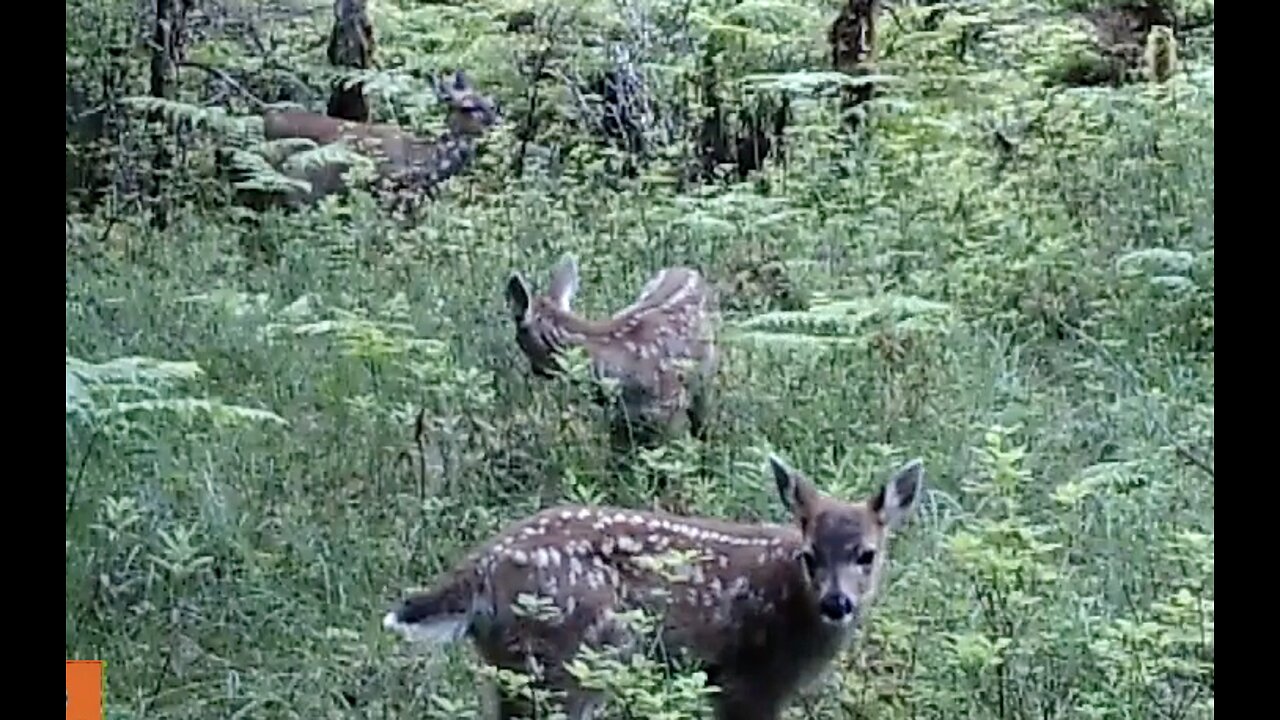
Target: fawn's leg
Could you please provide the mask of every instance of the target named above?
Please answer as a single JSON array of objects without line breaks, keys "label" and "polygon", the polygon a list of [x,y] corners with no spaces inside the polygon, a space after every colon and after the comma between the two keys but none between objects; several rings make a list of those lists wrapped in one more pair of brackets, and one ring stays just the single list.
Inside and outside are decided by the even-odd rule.
[{"label": "fawn's leg", "polygon": [[[556,701],[554,692],[549,700],[544,700],[540,708],[534,699],[541,693],[554,689],[549,687],[545,677],[534,669],[532,656],[524,656],[524,667],[510,662],[503,663],[498,666],[509,672],[514,672],[525,676],[529,684],[522,689],[511,687],[504,683],[501,676],[492,679],[489,684],[491,697],[496,708],[493,717],[497,720],[541,720],[547,716],[550,708],[546,706]],[[531,692],[535,694],[532,698],[527,695]]]},{"label": "fawn's leg", "polygon": [[498,682],[494,681],[489,688],[494,710],[493,717],[497,720],[534,720],[534,710],[530,702],[516,693],[502,687]]},{"label": "fawn's leg", "polygon": [[569,692],[563,708],[569,720],[593,720],[603,705],[603,698],[598,693],[579,690]]},{"label": "fawn's leg", "polygon": [[535,716],[531,704],[525,699],[516,697],[504,691],[499,691],[498,701],[497,720],[534,720]]},{"label": "fawn's leg", "polygon": [[705,387],[699,386],[691,393],[689,406],[686,412],[691,435],[700,442],[706,442],[708,435],[708,424],[710,400],[708,396],[709,390]]},{"label": "fawn's leg", "polygon": [[721,690],[714,696],[715,720],[781,720],[783,701],[767,683],[752,684],[752,682],[715,672],[715,682]]},{"label": "fawn's leg", "polygon": [[[497,701],[496,720],[542,720],[550,716],[560,699],[554,693],[542,702],[542,707],[538,707],[532,700],[516,692],[496,687]],[[575,714],[576,705],[571,694],[564,706],[570,720],[588,720],[590,715]],[[554,690],[544,683],[535,682],[532,689],[536,692]]]},{"label": "fawn's leg", "polygon": [[716,703],[715,720],[780,720],[781,716],[779,708],[775,705],[744,700],[733,700],[725,699]]}]

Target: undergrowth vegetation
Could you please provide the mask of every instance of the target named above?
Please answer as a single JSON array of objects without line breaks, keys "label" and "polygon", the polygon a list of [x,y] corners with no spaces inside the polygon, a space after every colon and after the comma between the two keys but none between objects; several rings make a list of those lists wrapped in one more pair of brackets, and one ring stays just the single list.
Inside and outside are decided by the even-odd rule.
[{"label": "undergrowth vegetation", "polygon": [[[659,478],[694,513],[727,518],[785,520],[762,457],[775,450],[836,495],[866,494],[900,461],[923,457],[930,487],[920,512],[895,541],[887,583],[854,648],[792,709],[792,718],[1212,718],[1214,695],[1214,101],[1212,1],[1173,5],[1200,27],[1179,35],[1179,69],[1166,81],[1068,87],[1062,69],[1081,60],[1080,10],[1117,3],[894,3],[879,21],[879,88],[856,135],[843,131],[824,35],[839,6],[789,0],[380,4],[371,6],[383,69],[364,74],[380,120],[428,128],[441,119],[422,77],[459,67],[503,104],[508,120],[483,142],[477,162],[407,223],[362,191],[303,210],[252,212],[232,205],[213,158],[242,104],[194,123],[151,122],[137,109],[107,172],[118,189],[92,209],[67,210],[66,657],[105,659],[108,718],[480,718],[482,668],[471,653],[412,654],[378,625],[388,605],[514,518],[562,500],[651,507]],[[679,263],[702,268],[723,291],[722,364],[709,440],[678,438],[620,468],[609,451],[605,417],[582,384],[534,379],[516,345],[502,292],[511,270],[540,278],[565,251],[581,262],[578,311],[599,318],[628,303],[656,268]],[[545,77],[585,77],[608,56],[597,37],[625,37],[641,49],[660,117],[677,117],[705,56],[716,56],[726,103],[743,108],[759,95],[791,90],[786,143],[743,183],[682,181],[688,143],[655,141],[647,165],[631,174],[570,110],[581,103],[549,80],[530,114],[528,59],[553,46]],[[329,3],[284,3],[254,19],[278,46],[269,64],[204,24],[191,23],[189,56],[203,63],[322,84]],[[584,656],[580,671],[616,693],[611,718],[708,718],[700,678],[639,658],[620,664]],[[147,27],[131,3],[68,3],[68,76],[97,76],[117,43]],[[208,100],[208,74],[186,68],[171,114],[187,118]],[[512,35],[503,18],[522,11],[543,16],[560,5],[552,33]],[[137,177],[164,143],[183,145],[154,193]],[[146,95],[145,57],[137,56],[121,92]],[[656,32],[637,40],[625,9],[646,8]],[[520,136],[529,115],[539,115],[536,140]],[[685,138],[674,120],[653,132]]]}]

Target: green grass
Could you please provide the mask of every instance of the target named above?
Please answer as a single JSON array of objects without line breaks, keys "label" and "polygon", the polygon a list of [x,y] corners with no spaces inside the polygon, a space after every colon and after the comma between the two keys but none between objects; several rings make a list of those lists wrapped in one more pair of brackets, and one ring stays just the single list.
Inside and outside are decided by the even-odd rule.
[{"label": "green grass", "polygon": [[[861,641],[792,717],[1082,718],[1213,717],[1213,476],[1213,415],[1213,88],[1211,55],[1166,87],[1061,92],[1007,82],[1018,74],[967,76],[972,87],[914,93],[915,108],[877,116],[859,148],[830,139],[830,108],[811,107],[786,167],[771,166],[764,183],[694,199],[651,187],[613,194],[586,179],[501,181],[491,167],[455,183],[415,227],[398,226],[360,197],[348,211],[268,215],[254,228],[221,209],[180,209],[162,234],[136,214],[119,218],[103,242],[104,217],[69,220],[66,309],[68,369],[66,657],[106,659],[109,718],[467,717],[479,707],[473,655],[462,649],[441,660],[408,652],[378,625],[387,606],[507,521],[563,499],[649,505],[653,474],[665,472],[699,513],[744,519],[784,517],[761,458],[776,450],[832,493],[866,494],[902,459],[924,458],[930,494],[892,550],[890,576]],[[501,295],[508,272],[518,268],[539,285],[561,252],[576,252],[582,271],[578,310],[597,317],[629,301],[649,274],[665,264],[694,263],[722,282],[741,258],[777,255],[812,304],[806,313],[728,312],[713,438],[669,445],[628,474],[612,475],[603,419],[578,390],[528,377]],[[999,113],[1036,119],[1009,165],[999,163],[983,124]],[[431,448],[425,497],[411,459],[413,418],[425,407]],[[677,679],[631,679],[672,708],[688,708]],[[898,53],[943,76],[929,50],[938,37],[921,32]],[[135,355],[199,366],[78,366],[73,389],[71,357],[93,364]]]}]

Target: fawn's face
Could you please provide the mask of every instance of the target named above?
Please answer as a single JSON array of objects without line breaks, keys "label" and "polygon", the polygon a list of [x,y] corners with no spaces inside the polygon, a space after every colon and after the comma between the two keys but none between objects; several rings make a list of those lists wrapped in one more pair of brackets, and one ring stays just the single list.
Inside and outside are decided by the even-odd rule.
[{"label": "fawn's face", "polygon": [[469,137],[473,137],[483,134],[490,128],[500,122],[501,116],[494,101],[490,98],[479,93],[473,89],[460,70],[456,71],[452,82],[442,83],[436,79],[435,90],[438,99],[449,107],[447,123],[453,134]]},{"label": "fawn's face", "polygon": [[570,305],[578,286],[578,271],[576,261],[571,257],[565,257],[553,271],[547,293],[535,295],[520,273],[513,273],[508,279],[506,297],[516,328],[517,344],[530,363],[532,372],[540,377],[550,378],[563,371],[557,357],[564,348],[563,331],[560,326],[559,317],[570,312]]},{"label": "fawn's face", "polygon": [[770,462],[781,497],[794,516],[803,534],[803,544],[796,558],[802,569],[822,620],[837,625],[845,625],[856,621],[865,607],[874,599],[885,557],[889,532],[901,526],[917,503],[923,487],[923,468],[918,460],[905,464],[872,498],[856,503],[848,503],[820,494],[810,481],[775,457],[771,457]]}]

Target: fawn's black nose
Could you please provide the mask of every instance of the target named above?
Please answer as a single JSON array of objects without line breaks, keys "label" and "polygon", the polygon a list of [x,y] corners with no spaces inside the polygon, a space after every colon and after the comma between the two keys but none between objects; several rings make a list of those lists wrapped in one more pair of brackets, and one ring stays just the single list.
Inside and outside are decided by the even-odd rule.
[{"label": "fawn's black nose", "polygon": [[820,600],[819,609],[822,615],[827,619],[832,621],[841,622],[849,618],[854,613],[854,605],[851,599],[843,593],[836,592],[826,595]]}]

